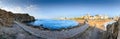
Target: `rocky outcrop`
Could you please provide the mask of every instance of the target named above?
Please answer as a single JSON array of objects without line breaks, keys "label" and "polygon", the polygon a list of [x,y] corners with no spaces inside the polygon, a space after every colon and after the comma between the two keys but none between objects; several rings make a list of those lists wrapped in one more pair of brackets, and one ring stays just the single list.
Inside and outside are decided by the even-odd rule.
[{"label": "rocky outcrop", "polygon": [[0,9],[0,25],[3,26],[12,26],[14,20],[15,22],[15,20],[18,21],[22,22],[25,21],[31,21],[35,20],[34,17],[27,14],[15,14],[11,12],[10,12]]},{"label": "rocky outcrop", "polygon": [[14,18],[13,17],[13,13],[12,12],[8,12],[4,10],[1,10],[0,8],[0,25],[5,26],[11,26],[13,23]]},{"label": "rocky outcrop", "polygon": [[[112,24],[107,25],[107,31],[105,31],[103,35],[103,39],[117,39],[118,37],[118,32],[120,29],[119,25],[120,27],[120,17],[119,20],[116,22]],[[120,39],[120,38],[119,37],[119,39]]]},{"label": "rocky outcrop", "polygon": [[35,20],[33,16],[31,16],[28,14],[17,14],[19,13],[15,14],[14,15],[15,20],[21,22],[25,22],[34,21]]}]

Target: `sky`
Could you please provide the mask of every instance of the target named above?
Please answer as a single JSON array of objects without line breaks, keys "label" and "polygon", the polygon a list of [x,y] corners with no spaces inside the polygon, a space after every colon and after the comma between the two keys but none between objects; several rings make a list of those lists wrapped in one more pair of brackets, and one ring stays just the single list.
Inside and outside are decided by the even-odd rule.
[{"label": "sky", "polygon": [[83,16],[87,14],[94,15],[98,14],[103,15],[107,15],[111,17],[114,16],[119,16],[120,14],[120,3],[119,3],[120,1],[118,0],[0,0],[0,8],[2,9],[6,9],[4,10],[10,11],[16,13],[26,13],[31,14],[29,15],[36,17],[34,18],[39,19],[43,18],[45,19],[52,18],[67,17],[78,17]]}]

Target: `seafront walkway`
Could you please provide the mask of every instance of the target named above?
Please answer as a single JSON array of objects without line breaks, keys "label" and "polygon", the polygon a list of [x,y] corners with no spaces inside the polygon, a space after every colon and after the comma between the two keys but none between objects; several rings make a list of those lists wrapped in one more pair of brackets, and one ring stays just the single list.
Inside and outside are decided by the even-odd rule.
[{"label": "seafront walkway", "polygon": [[45,30],[41,30],[34,28],[28,26],[19,22],[15,21],[14,21],[20,28],[21,26],[21,29],[25,30],[27,32],[35,36],[48,39],[64,39],[72,37],[85,31],[89,26],[90,25],[86,24],[82,26],[71,29],[67,30],[59,31],[51,31]]}]

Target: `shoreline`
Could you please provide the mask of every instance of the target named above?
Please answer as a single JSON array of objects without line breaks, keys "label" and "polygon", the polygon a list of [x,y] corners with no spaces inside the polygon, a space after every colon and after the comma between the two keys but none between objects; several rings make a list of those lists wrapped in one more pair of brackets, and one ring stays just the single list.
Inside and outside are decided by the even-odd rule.
[{"label": "shoreline", "polygon": [[[39,24],[38,25],[34,25],[32,23],[34,23],[35,21],[38,21],[39,22],[39,19],[36,19],[35,21],[32,22],[26,22],[24,23],[26,25],[34,28],[37,28],[41,30],[61,31],[61,30],[69,30],[69,29],[73,29],[73,28],[79,27],[80,25],[83,25],[79,23],[76,21],[75,20],[71,20],[71,21],[75,21],[78,24],[74,26],[71,26],[66,28],[60,28],[60,29],[49,29],[49,28],[44,28],[44,27],[42,27],[43,25],[42,24],[39,25]],[[67,21],[67,20],[63,20],[63,21]],[[51,20],[54,21],[54,20],[50,19]],[[44,20],[42,19],[44,21]],[[46,20],[46,19],[45,19]],[[47,19],[48,20],[48,19]],[[56,20],[55,20],[56,21]],[[59,20],[58,20],[59,21]],[[54,24],[54,23],[53,23]]]},{"label": "shoreline", "polygon": [[[68,38],[78,34],[79,33],[80,33],[87,29],[88,26],[89,28],[88,24],[84,25],[83,26],[72,29],[68,30],[60,31],[48,31],[40,30],[35,28],[29,27],[23,24],[17,22],[15,23],[19,24],[19,28],[20,27],[28,32],[29,32],[37,36],[39,36],[45,38],[55,38],[53,39],[58,38]],[[66,35],[66,33],[67,33],[67,34]]]},{"label": "shoreline", "polygon": [[44,28],[41,26],[39,26],[29,25],[25,23],[22,23],[30,27],[35,28],[40,30],[51,31],[57,31],[68,30],[72,29],[83,26],[83,25],[80,24],[80,23],[76,26],[67,28],[63,28],[55,30],[51,30],[46,28]]}]

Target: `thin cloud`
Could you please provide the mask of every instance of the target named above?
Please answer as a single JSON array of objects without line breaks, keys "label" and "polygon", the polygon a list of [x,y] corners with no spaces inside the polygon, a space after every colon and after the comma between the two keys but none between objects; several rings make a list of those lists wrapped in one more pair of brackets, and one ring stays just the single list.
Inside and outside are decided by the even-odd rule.
[{"label": "thin cloud", "polygon": [[33,10],[37,9],[36,5],[30,5],[25,8],[28,10]]},{"label": "thin cloud", "polygon": [[7,7],[3,6],[2,9],[4,9],[8,11],[10,11],[16,13],[28,13],[37,9],[38,8],[34,5],[30,5],[25,7],[19,6]]},{"label": "thin cloud", "polygon": [[16,13],[25,13],[23,8],[18,6],[14,7],[2,7],[2,9],[9,11]]}]

